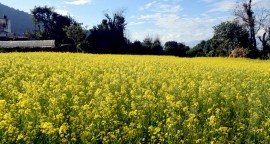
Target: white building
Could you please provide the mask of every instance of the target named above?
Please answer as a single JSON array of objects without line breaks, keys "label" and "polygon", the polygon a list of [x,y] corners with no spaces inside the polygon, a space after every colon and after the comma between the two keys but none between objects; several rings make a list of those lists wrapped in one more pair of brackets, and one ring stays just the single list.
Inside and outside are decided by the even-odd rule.
[{"label": "white building", "polygon": [[3,19],[0,19],[0,37],[8,37],[11,33],[11,21],[8,19],[7,18],[5,15]]}]

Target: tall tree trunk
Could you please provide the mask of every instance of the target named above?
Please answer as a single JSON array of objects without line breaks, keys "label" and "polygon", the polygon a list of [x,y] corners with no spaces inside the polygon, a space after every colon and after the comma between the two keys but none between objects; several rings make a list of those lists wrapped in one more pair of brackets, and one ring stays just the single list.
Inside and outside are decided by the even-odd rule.
[{"label": "tall tree trunk", "polygon": [[255,28],[255,21],[254,12],[252,10],[252,0],[249,0],[249,2],[246,7],[246,10],[245,10],[248,17],[248,24],[250,32],[250,43],[249,47],[250,51],[250,57],[252,58],[256,58],[258,54],[256,39]]},{"label": "tall tree trunk", "polygon": [[264,32],[263,36],[261,37],[260,35],[259,39],[262,43],[263,49],[263,56],[262,54],[263,58],[264,59],[268,59],[269,47],[267,44],[267,41],[266,36],[267,32]]},{"label": "tall tree trunk", "polygon": [[251,28],[251,34],[250,32],[251,38],[251,50],[256,50],[257,48],[256,40],[255,35],[255,31],[253,25]]}]

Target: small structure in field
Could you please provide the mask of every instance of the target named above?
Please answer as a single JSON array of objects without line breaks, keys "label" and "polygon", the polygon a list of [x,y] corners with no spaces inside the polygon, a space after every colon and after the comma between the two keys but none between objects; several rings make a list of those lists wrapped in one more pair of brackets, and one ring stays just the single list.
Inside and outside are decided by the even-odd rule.
[{"label": "small structure in field", "polygon": [[32,41],[0,41],[0,48],[6,48],[4,49],[13,48],[54,48],[55,46],[55,40],[34,40]]},{"label": "small structure in field", "polygon": [[9,36],[11,33],[11,21],[8,19],[7,18],[5,15],[4,18],[0,19],[0,37],[9,37]]}]

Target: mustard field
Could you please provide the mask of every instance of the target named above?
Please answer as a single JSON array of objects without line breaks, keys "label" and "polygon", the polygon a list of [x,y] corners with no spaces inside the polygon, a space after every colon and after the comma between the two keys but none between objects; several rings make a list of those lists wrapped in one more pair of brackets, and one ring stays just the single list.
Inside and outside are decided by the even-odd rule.
[{"label": "mustard field", "polygon": [[109,143],[115,144],[122,143],[222,143],[270,143],[270,61],[265,61],[245,59],[215,58],[181,58],[166,56],[141,56],[119,55],[103,55],[60,53],[1,53],[0,58],[0,143]]}]

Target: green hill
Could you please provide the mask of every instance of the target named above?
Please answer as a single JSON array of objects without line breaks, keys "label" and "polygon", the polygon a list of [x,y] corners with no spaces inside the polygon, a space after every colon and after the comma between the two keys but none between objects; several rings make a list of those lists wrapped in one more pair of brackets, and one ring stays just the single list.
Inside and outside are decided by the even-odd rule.
[{"label": "green hill", "polygon": [[24,33],[28,31],[32,31],[34,29],[34,25],[32,21],[31,15],[23,11],[17,10],[13,8],[7,6],[0,3],[0,18],[3,18],[4,15],[8,17],[7,18],[11,20],[11,28],[12,32],[16,34],[17,35]]}]

